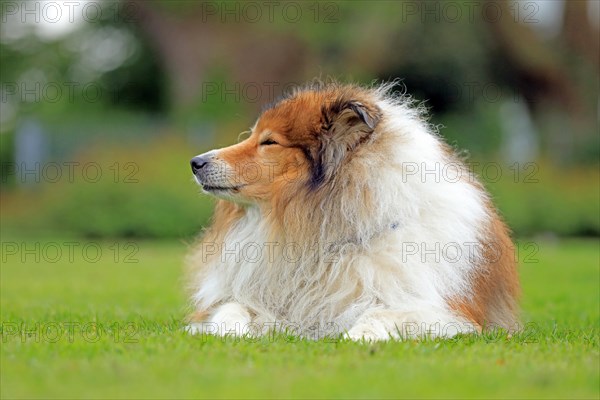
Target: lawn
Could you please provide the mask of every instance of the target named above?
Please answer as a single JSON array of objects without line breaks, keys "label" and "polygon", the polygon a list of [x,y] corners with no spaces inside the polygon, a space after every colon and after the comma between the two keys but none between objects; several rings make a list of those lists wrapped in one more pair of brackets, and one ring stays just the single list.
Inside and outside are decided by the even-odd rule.
[{"label": "lawn", "polygon": [[369,344],[345,342],[311,342],[283,336],[251,342],[187,336],[180,331],[186,310],[181,281],[182,261],[187,245],[177,242],[91,243],[63,240],[32,242],[2,240],[1,305],[2,336],[0,385],[2,398],[210,398],[263,397],[428,398],[596,398],[600,397],[599,311],[599,244],[597,240],[562,241],[533,244],[523,241],[519,255],[524,294],[522,300],[524,332],[509,338],[502,336],[465,336],[449,340],[415,341]]}]

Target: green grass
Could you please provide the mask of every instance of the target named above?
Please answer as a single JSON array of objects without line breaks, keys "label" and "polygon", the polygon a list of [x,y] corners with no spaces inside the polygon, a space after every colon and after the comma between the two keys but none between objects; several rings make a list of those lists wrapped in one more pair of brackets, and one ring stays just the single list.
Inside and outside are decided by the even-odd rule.
[{"label": "green grass", "polygon": [[[180,268],[187,246],[176,242],[138,242],[138,251],[127,264],[124,259],[135,247],[124,249],[125,242],[118,243],[119,254],[111,242],[102,243],[102,254],[96,263],[88,262],[82,257],[82,245],[77,246],[71,261],[64,241],[57,241],[64,254],[55,262],[48,262],[57,256],[47,241],[40,244],[40,260],[24,253],[21,241],[18,254],[4,242],[2,250],[1,286],[2,338],[0,387],[2,398],[158,398],[233,397],[394,398],[402,397],[455,398],[599,398],[599,246],[597,240],[541,243],[537,253],[523,245],[518,259],[529,261],[521,264],[523,321],[530,323],[524,333],[508,338],[501,336],[465,336],[449,340],[414,341],[368,344],[345,342],[311,342],[283,336],[251,342],[187,336],[180,331],[185,310]],[[89,246],[88,259],[97,257]],[[26,244],[34,250],[34,241]]]}]

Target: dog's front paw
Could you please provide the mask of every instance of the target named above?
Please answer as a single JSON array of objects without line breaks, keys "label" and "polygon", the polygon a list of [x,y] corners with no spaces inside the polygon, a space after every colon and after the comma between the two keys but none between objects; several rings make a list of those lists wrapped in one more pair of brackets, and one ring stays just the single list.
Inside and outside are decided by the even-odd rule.
[{"label": "dog's front paw", "polygon": [[382,324],[375,323],[371,322],[372,323],[361,323],[357,324],[350,329],[344,336],[344,338],[355,341],[363,341],[370,342],[386,340],[390,340],[390,335]]},{"label": "dog's front paw", "polygon": [[251,322],[251,317],[247,309],[240,304],[231,302],[233,303],[227,303],[216,308],[212,314],[202,322],[192,322],[184,328],[184,332],[193,335],[200,335],[233,336],[240,337],[248,334],[249,327]]}]

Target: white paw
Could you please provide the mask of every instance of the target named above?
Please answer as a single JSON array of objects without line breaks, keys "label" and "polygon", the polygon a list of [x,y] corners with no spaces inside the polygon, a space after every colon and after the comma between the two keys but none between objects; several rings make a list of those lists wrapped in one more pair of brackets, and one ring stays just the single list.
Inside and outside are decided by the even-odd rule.
[{"label": "white paw", "polygon": [[390,340],[391,336],[390,335],[382,324],[372,323],[359,323],[352,327],[343,337],[355,341],[364,341],[369,342]]},{"label": "white paw", "polygon": [[413,339],[443,337],[451,337],[459,333],[465,333],[475,331],[474,325],[444,312],[426,309],[415,311],[374,310],[364,313],[345,336],[352,340],[377,341],[395,339]]},{"label": "white paw", "polygon": [[217,332],[212,333],[222,336],[243,336],[248,330],[251,319],[249,312],[241,305],[237,303],[228,303],[219,307],[210,319],[210,321],[216,325]]},{"label": "white paw", "polygon": [[216,308],[212,315],[203,322],[195,322],[188,325],[184,328],[184,332],[193,335],[200,335],[233,336],[240,337],[250,334],[251,322],[251,316],[245,307],[237,303],[228,303]]}]

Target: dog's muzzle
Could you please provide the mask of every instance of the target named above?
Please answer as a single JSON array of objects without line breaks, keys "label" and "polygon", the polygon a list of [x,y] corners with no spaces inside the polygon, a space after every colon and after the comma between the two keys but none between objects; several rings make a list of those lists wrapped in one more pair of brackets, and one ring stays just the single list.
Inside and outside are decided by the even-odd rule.
[{"label": "dog's muzzle", "polygon": [[198,177],[202,174],[202,170],[209,165],[214,158],[215,153],[212,151],[196,156],[191,159],[190,163],[193,174]]},{"label": "dog's muzzle", "polygon": [[198,183],[204,187],[211,186],[228,186],[225,184],[226,178],[222,167],[216,158],[217,152],[215,150],[196,156],[190,160],[190,165],[193,173]]},{"label": "dog's muzzle", "polygon": [[233,184],[230,180],[232,173],[226,164],[217,159],[217,151],[214,150],[194,157],[190,161],[190,165],[197,182],[202,185],[204,192],[235,191],[244,185]]}]

